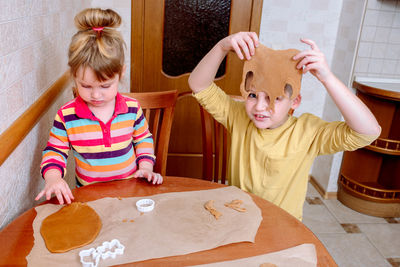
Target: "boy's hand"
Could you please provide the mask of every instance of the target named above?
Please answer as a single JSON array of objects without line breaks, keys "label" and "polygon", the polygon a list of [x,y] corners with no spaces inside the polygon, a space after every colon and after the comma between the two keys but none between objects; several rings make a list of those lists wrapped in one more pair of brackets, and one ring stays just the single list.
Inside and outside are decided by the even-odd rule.
[{"label": "boy's hand", "polygon": [[153,172],[151,169],[143,168],[139,168],[133,175],[134,178],[138,178],[140,177],[147,178],[148,182],[152,182],[154,184],[162,184],[163,182],[163,178],[161,175],[161,174]]},{"label": "boy's hand", "polygon": [[214,80],[221,63],[230,51],[234,51],[241,60],[245,58],[249,60],[255,53],[255,49],[259,44],[257,33],[251,32],[239,32],[224,38],[217,43],[203,58],[197,65],[190,75],[188,81],[190,87],[195,94],[205,89],[211,85]]},{"label": "boy's hand", "polygon": [[[51,176],[48,177],[45,177],[45,183],[46,181],[45,188],[36,196],[35,201],[39,200],[42,196],[46,195],[46,200],[50,199],[53,192],[56,196],[58,200],[60,205],[64,204],[64,198],[69,205],[74,198],[70,189],[68,185],[63,178],[59,177]],[[52,171],[53,170],[49,170],[48,172]]]},{"label": "boy's hand", "polygon": [[305,50],[299,53],[292,58],[295,60],[301,59],[297,66],[298,70],[299,69],[303,68],[303,73],[307,73],[308,71],[317,78],[320,82],[325,83],[328,79],[332,77],[333,75],[326,61],[325,55],[320,51],[318,47],[313,40],[307,39],[301,39],[301,42],[310,45],[311,49],[309,50]]},{"label": "boy's hand", "polygon": [[243,53],[248,61],[255,53],[255,49],[259,44],[258,35],[254,32],[240,32],[228,36],[221,40],[220,43],[222,49],[227,52],[231,51],[235,51],[238,57],[242,60],[244,59]]}]

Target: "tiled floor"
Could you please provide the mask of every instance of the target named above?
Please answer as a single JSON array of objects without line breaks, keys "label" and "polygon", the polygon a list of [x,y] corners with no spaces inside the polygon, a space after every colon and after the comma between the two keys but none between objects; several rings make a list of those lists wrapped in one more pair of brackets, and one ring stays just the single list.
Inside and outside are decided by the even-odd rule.
[{"label": "tiled floor", "polygon": [[322,242],[340,267],[383,267],[387,266],[400,267],[400,218],[380,218],[366,215],[355,211],[345,206],[337,200],[324,200],[310,183],[309,186],[306,201],[304,205],[303,222]]}]

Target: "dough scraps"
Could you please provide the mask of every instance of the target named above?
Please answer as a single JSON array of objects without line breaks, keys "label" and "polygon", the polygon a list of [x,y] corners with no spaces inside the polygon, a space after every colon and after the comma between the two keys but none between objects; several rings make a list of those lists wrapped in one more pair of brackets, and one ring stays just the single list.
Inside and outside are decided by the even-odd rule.
[{"label": "dough scraps", "polygon": [[221,213],[214,208],[214,200],[210,200],[204,204],[205,209],[207,210],[218,220],[219,217],[222,216],[222,213]]},{"label": "dough scraps", "polygon": [[55,253],[65,252],[76,248],[81,247],[94,241],[102,227],[102,223],[98,213],[85,203],[74,202],[71,204],[65,206],[56,212],[50,215],[43,220],[41,225],[40,232],[45,242],[46,246],[50,252]]},{"label": "dough scraps", "polygon": [[277,265],[270,263],[264,263],[259,266],[261,267],[277,267]]},{"label": "dough scraps", "polygon": [[240,212],[246,212],[246,208],[243,208],[239,206],[244,202],[242,200],[236,199],[237,200],[233,200],[229,203],[226,203],[224,204],[225,206],[233,209]]}]

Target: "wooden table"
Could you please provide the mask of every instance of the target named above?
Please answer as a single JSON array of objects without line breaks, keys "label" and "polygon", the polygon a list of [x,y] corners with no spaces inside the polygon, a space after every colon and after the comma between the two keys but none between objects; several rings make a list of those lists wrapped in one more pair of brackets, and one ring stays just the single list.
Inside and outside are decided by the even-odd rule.
[{"label": "wooden table", "polygon": [[[245,242],[226,245],[213,249],[185,255],[149,260],[126,265],[143,266],[178,266],[202,264],[221,261],[225,261],[260,255],[296,246],[305,243],[314,243],[317,251],[318,266],[337,266],[325,247],[307,227],[299,221],[280,208],[257,196],[250,194],[262,212],[263,219],[257,233],[254,243]],[[155,186],[142,179],[135,179],[96,184],[73,189],[75,201],[86,202],[105,197],[137,197],[172,192],[212,189],[226,186],[219,184],[199,179],[176,177],[165,177],[164,184]],[[0,231],[0,266],[8,265],[23,266],[27,264],[25,258],[29,253],[34,243],[32,224],[37,212],[32,208],[24,213]],[[43,204],[52,203],[57,203],[54,197],[49,201],[42,202]]]}]

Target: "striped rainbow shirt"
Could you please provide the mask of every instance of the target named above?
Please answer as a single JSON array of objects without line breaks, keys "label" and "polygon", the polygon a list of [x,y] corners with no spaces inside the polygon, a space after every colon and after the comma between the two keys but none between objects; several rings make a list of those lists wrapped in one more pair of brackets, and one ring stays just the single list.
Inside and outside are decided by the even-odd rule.
[{"label": "striped rainbow shirt", "polygon": [[66,171],[66,166],[68,151],[72,148],[75,161],[77,182],[83,185],[98,182],[108,181],[118,179],[130,178],[136,170],[139,162],[143,160],[155,163],[155,159],[152,134],[149,132],[148,125],[138,100],[117,93],[114,114],[107,124],[95,117],[86,104],[79,96],[61,107],[57,112],[47,145],[43,152],[41,167],[42,177],[50,169],[58,168],[64,178]]}]

